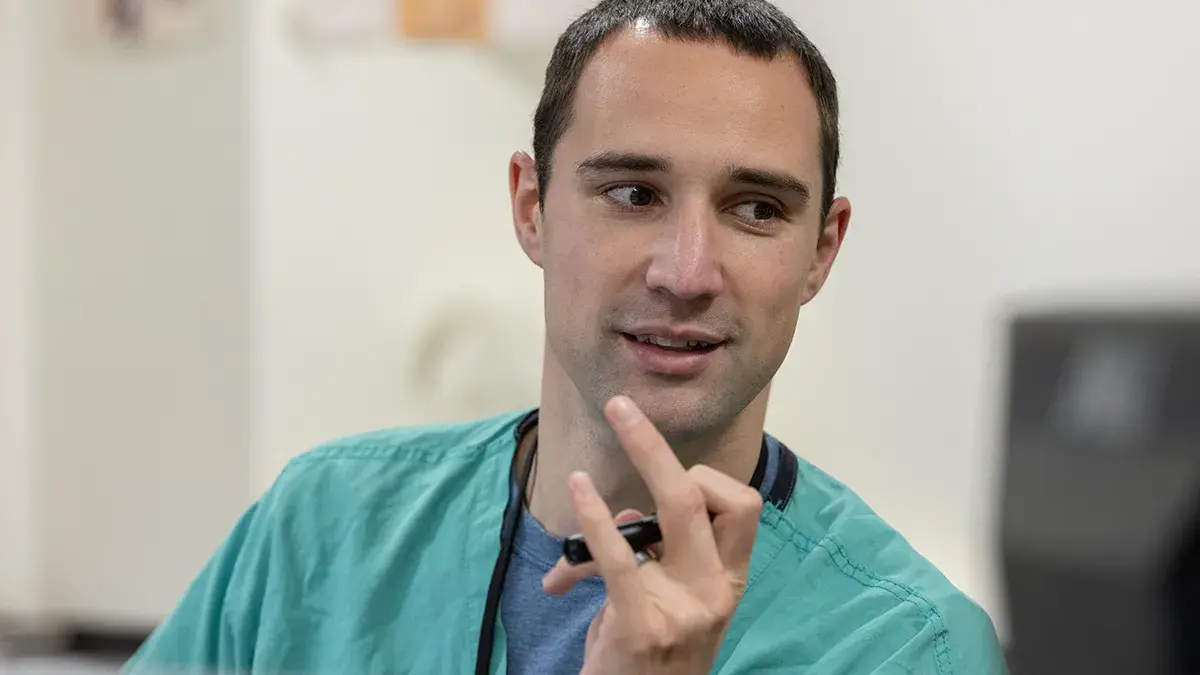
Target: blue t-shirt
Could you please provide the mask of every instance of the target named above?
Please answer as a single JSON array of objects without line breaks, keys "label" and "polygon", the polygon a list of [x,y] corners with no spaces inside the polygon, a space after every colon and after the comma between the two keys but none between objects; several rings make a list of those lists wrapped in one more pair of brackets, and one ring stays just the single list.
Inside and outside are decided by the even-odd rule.
[{"label": "blue t-shirt", "polygon": [[[523,508],[508,570],[501,603],[501,620],[507,636],[508,673],[515,675],[565,673],[578,673],[583,667],[586,636],[591,623],[605,601],[605,588],[601,578],[595,577],[583,580],[563,596],[550,596],[542,590],[542,580],[562,555],[563,540],[550,533]],[[775,439],[766,435],[760,488],[765,500],[770,493],[777,477],[782,447]]]}]

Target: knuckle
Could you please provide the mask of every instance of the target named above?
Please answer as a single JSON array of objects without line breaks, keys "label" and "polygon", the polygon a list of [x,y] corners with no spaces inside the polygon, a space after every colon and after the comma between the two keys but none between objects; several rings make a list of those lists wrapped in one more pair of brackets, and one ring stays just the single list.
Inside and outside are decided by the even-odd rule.
[{"label": "knuckle", "polygon": [[756,516],[761,513],[764,506],[762,495],[758,490],[748,487],[744,490],[742,490],[737,502],[739,510],[747,514],[751,514]]},{"label": "knuckle", "polygon": [[635,632],[625,636],[628,642],[625,646],[630,652],[645,656],[665,653],[673,649],[679,644],[678,633],[678,622],[671,620],[664,616],[660,616],[657,620],[649,620],[645,630]]},{"label": "knuckle", "polygon": [[676,636],[676,629],[665,628],[648,634],[643,642],[642,647],[646,652],[653,654],[669,652],[676,647],[681,642]]},{"label": "knuckle", "polygon": [[745,587],[744,579],[738,575],[731,573],[726,573],[720,581],[716,581],[707,589],[705,605],[709,608],[716,622],[723,623],[731,619],[736,611]]},{"label": "knuckle", "polygon": [[693,484],[689,484],[673,489],[666,498],[671,507],[681,512],[694,513],[701,513],[707,510],[707,504],[704,495],[698,487]]},{"label": "knuckle", "polygon": [[668,615],[662,615],[658,621],[652,621],[645,630],[625,637],[630,641],[624,646],[632,652],[644,657],[661,658],[696,646],[710,644],[713,638],[722,634],[729,622],[736,603],[730,596],[727,606],[716,607],[698,603],[685,608],[681,607]]},{"label": "knuckle", "polygon": [[707,642],[710,638],[722,632],[728,621],[724,615],[717,613],[706,607],[703,611],[694,611],[681,618],[676,634],[672,636],[671,648],[676,648],[685,644],[695,644]]},{"label": "knuckle", "polygon": [[715,623],[722,624],[732,618],[738,606],[738,599],[737,594],[731,585],[725,585],[715,595],[713,606],[713,612],[715,616]]}]

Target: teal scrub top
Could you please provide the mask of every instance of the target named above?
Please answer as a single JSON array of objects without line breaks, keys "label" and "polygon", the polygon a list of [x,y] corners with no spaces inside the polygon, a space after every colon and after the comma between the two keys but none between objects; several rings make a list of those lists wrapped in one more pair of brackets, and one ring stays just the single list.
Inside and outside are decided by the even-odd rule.
[{"label": "teal scrub top", "polygon": [[[125,667],[126,674],[337,675],[408,673],[473,673],[489,583],[500,549],[500,531],[511,488],[510,471],[525,411],[468,423],[386,430],[332,442],[292,460],[270,488],[242,517],[175,607]],[[986,612],[962,593],[844,485],[799,458],[789,499],[764,505],[746,589],[712,672],[727,675],[774,672],[810,675],[1001,675],[1007,671],[993,625]],[[490,672],[505,673],[505,635],[497,617]]]}]

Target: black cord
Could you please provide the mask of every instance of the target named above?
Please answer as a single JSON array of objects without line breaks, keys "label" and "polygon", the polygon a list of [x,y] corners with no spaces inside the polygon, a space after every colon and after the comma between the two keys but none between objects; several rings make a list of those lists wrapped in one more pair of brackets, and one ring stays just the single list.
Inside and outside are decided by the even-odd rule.
[{"label": "black cord", "polygon": [[497,616],[514,544],[515,537],[523,507],[528,480],[530,476],[537,451],[537,440],[535,436],[528,456],[525,461],[520,481],[516,475],[517,468],[515,461],[510,472],[510,498],[506,510],[502,527],[500,552],[494,567],[489,587],[481,626],[475,671],[476,675],[489,675]]}]

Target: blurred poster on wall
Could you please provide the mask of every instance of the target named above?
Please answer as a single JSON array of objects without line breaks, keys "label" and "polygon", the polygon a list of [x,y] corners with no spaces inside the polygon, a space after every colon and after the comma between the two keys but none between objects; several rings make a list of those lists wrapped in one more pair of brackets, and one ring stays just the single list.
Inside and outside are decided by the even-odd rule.
[{"label": "blurred poster on wall", "polygon": [[77,38],[88,46],[133,47],[182,47],[201,43],[212,35],[217,23],[217,0],[73,0],[72,29]]},{"label": "blurred poster on wall", "polygon": [[400,33],[405,39],[425,41],[482,42],[489,37],[488,14],[488,2],[484,0],[398,0],[398,11]]}]

